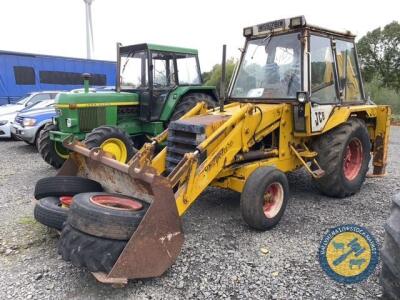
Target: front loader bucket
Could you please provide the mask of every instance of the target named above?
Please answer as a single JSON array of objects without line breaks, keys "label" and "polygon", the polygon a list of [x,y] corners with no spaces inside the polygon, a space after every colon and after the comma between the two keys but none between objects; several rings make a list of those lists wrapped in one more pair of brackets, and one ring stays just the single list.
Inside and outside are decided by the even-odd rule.
[{"label": "front loader bucket", "polygon": [[65,146],[74,151],[56,175],[73,175],[90,178],[101,183],[107,192],[115,192],[141,199],[148,202],[150,206],[143,219],[123,250],[110,273],[92,273],[100,282],[116,284],[126,284],[128,279],[157,277],[163,274],[175,261],[179,254],[184,241],[181,220],[178,213],[173,192],[169,182],[165,177],[159,176],[153,168],[148,167],[140,168],[130,165],[121,163],[109,157],[105,153],[98,149],[89,150],[78,142],[70,142]]}]

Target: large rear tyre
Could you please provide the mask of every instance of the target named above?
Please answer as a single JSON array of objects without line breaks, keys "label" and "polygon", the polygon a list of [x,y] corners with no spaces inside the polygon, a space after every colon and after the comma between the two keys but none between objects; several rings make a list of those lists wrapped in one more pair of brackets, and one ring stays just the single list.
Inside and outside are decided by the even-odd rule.
[{"label": "large rear tyre", "polygon": [[194,107],[197,103],[202,102],[206,102],[208,108],[212,108],[216,106],[216,101],[210,95],[203,93],[190,93],[183,96],[183,97],[176,106],[173,113],[171,117],[171,121],[177,120]]},{"label": "large rear tyre", "polygon": [[394,198],[390,216],[385,225],[385,240],[381,251],[382,269],[380,276],[380,281],[383,288],[384,296],[385,299],[400,299],[400,193]]},{"label": "large rear tyre", "polygon": [[50,131],[56,131],[58,130],[57,126],[52,123],[47,123],[44,127],[40,132],[37,139],[36,145],[39,152],[42,157],[48,164],[52,165],[56,169],[60,168],[68,157],[68,150],[63,147],[61,143],[50,140]]},{"label": "large rear tyre", "polygon": [[286,175],[279,170],[273,167],[259,167],[247,179],[241,195],[240,205],[243,219],[249,226],[255,229],[264,231],[272,228],[278,224],[286,208],[289,191],[289,187]]},{"label": "large rear tyre", "polygon": [[74,228],[85,233],[102,238],[121,240],[129,240],[139,225],[145,214],[150,204],[143,201],[119,194],[99,193],[84,193],[75,196],[69,212],[68,223]]},{"label": "large rear tyre", "polygon": [[96,128],[86,136],[84,143],[90,149],[99,147],[104,151],[110,153],[117,160],[123,163],[125,163],[129,161],[137,151],[130,136],[125,132],[121,129],[116,127],[110,126],[101,126]]},{"label": "large rear tyre", "polygon": [[46,226],[54,229],[61,230],[65,221],[67,220],[68,212],[68,208],[62,207],[59,197],[48,197],[40,199],[35,205],[34,212],[34,217],[37,221]]},{"label": "large rear tyre", "polygon": [[86,178],[75,176],[54,176],[40,179],[36,184],[34,194],[35,199],[40,199],[45,197],[49,197],[74,196],[81,193],[96,192],[102,192],[103,190],[101,184],[96,181]]},{"label": "large rear tyre", "polygon": [[84,233],[71,227],[67,222],[62,231],[58,245],[58,252],[64,260],[69,261],[76,267],[86,267],[91,272],[110,272],[113,266],[127,243],[127,241],[114,240],[96,237]]},{"label": "large rear tyre", "polygon": [[317,160],[321,167],[325,172],[324,177],[313,179],[317,187],[322,193],[328,196],[341,198],[354,194],[359,191],[366,177],[371,156],[370,155],[371,145],[367,129],[362,119],[352,118],[346,122],[319,137],[313,144],[313,148],[318,154]]}]

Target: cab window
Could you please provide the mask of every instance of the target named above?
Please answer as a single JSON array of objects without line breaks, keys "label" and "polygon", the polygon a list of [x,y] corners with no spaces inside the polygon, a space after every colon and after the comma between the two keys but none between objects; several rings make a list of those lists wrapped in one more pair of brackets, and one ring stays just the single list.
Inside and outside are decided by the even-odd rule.
[{"label": "cab window", "polygon": [[174,77],[175,77],[174,65],[173,62],[174,58],[172,54],[166,53],[156,52],[152,52],[153,79],[153,88],[165,88],[170,87],[176,85]]},{"label": "cab window", "polygon": [[334,103],[338,101],[335,84],[334,67],[334,62],[331,45],[331,42],[329,38],[312,35],[310,40],[311,60],[311,100],[318,103]]},{"label": "cab window", "polygon": [[336,51],[338,72],[339,80],[339,84],[343,100],[343,101],[348,102],[362,101],[360,79],[356,63],[354,43],[350,42],[341,40],[336,40]]}]

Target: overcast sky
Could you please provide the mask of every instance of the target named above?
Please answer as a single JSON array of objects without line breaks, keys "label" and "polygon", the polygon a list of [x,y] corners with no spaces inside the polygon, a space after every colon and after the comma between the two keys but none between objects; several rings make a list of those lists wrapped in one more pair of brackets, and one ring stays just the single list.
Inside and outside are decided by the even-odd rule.
[{"label": "overcast sky", "polygon": [[[347,29],[360,36],[371,30],[395,20],[400,22],[400,1],[381,0],[377,1],[337,0],[333,1],[313,0],[309,1],[283,0],[276,1],[266,0],[225,1],[211,0],[185,1],[173,0],[94,0],[92,8],[95,48],[93,59],[115,60],[115,44],[118,40],[125,45],[146,42],[195,48],[199,49],[202,70],[207,71],[215,64],[220,62],[222,44],[226,43],[228,47],[228,55],[237,57],[239,53],[237,49],[243,45],[242,27],[279,19],[300,15],[304,15],[309,23],[339,30]],[[77,57],[86,57],[85,9],[83,0],[0,0],[0,49],[16,51]]]}]

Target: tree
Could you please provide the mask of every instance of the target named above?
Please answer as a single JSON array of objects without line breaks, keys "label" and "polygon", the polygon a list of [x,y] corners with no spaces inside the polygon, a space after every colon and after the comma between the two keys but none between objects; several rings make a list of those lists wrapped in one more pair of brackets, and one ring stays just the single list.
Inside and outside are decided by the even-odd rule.
[{"label": "tree", "polygon": [[[216,86],[219,93],[220,89],[220,84],[222,72],[222,69],[221,64],[216,64],[209,73],[208,76],[208,80],[206,80],[205,84],[208,85],[212,86]],[[236,64],[236,60],[233,58],[231,58],[227,60],[226,65],[226,75],[225,86],[227,90],[228,86],[228,85],[233,74],[234,69]]]},{"label": "tree", "polygon": [[377,76],[383,86],[395,89],[396,91],[400,91],[400,24],[395,21],[382,28],[384,29],[378,28],[368,33],[360,39],[357,45],[364,79],[368,82],[372,81]]}]

